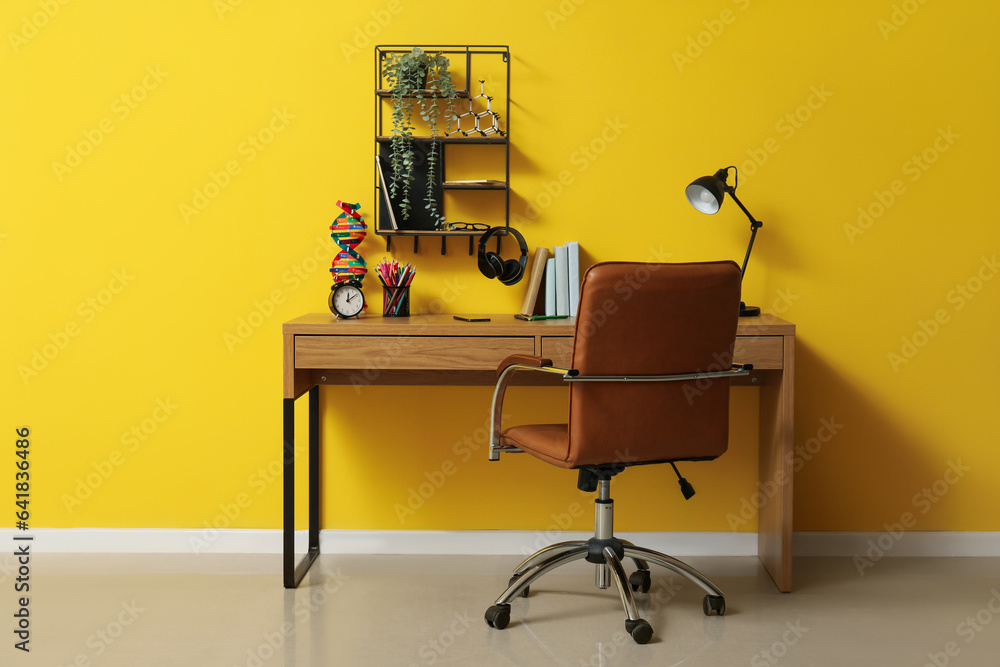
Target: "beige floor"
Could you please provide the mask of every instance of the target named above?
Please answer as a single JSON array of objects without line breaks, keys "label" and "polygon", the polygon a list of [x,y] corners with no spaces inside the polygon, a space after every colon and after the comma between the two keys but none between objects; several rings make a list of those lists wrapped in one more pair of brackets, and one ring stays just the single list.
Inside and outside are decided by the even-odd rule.
[{"label": "beige floor", "polygon": [[641,611],[655,630],[651,643],[637,646],[624,633],[624,614],[614,591],[594,589],[591,566],[581,562],[541,579],[529,598],[515,600],[510,627],[501,631],[486,627],[482,614],[503,587],[514,557],[322,556],[297,591],[281,588],[279,556],[36,555],[31,562],[30,654],[14,649],[15,576],[8,569],[0,583],[0,609],[5,646],[0,647],[0,665],[107,666],[205,665],[215,667],[271,667],[299,665],[437,665],[688,666],[853,665],[995,667],[1000,664],[1000,559],[884,559],[860,575],[850,559],[799,558],[796,562],[796,593],[779,594],[754,558],[706,558],[687,561],[713,578],[727,594],[727,616],[707,618],[701,612],[701,590],[655,570],[651,593],[637,597]]}]

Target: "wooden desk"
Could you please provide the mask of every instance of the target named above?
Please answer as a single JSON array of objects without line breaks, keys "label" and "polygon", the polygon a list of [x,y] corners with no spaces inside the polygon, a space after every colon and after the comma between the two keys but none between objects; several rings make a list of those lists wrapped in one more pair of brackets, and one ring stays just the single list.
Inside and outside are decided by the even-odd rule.
[{"label": "wooden desk", "polygon": [[[405,318],[384,318],[373,314],[357,320],[336,320],[330,313],[312,313],[283,324],[283,411],[284,511],[283,516],[284,582],[285,588],[296,588],[319,552],[319,385],[494,385],[496,365],[509,354],[541,355],[551,358],[556,366],[569,367],[574,330],[573,320],[518,321],[508,314],[492,315],[489,323],[456,322],[451,315],[424,315]],[[734,360],[755,366],[751,375],[733,383],[760,387],[759,477],[762,488],[777,489],[758,511],[758,554],[780,591],[792,591],[792,508],[794,324],[767,315],[740,319]],[[296,565],[294,550],[294,466],[295,458],[294,401],[309,393],[309,537],[307,554]]]}]

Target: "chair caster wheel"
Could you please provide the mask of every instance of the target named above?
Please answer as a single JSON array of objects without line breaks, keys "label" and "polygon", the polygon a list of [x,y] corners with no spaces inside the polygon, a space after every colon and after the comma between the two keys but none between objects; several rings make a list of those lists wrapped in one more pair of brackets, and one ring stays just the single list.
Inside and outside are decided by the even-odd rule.
[{"label": "chair caster wheel", "polygon": [[[530,585],[521,590],[520,597],[525,598],[529,596]],[[508,586],[512,585],[519,579],[519,575],[513,575],[508,582]]]},{"label": "chair caster wheel", "polygon": [[647,593],[651,587],[651,579],[649,570],[635,570],[629,577],[629,584],[632,590],[638,592]]},{"label": "chair caster wheel", "polygon": [[648,643],[652,636],[653,632],[651,627],[647,621],[643,619],[632,621],[627,619],[625,623],[626,630],[631,636],[636,643],[641,645]]},{"label": "chair caster wheel", "polygon": [[489,607],[485,614],[485,620],[489,626],[498,629],[502,629],[506,628],[510,620],[510,604],[502,604]]},{"label": "chair caster wheel", "polygon": [[724,616],[726,608],[725,597],[721,596],[706,595],[703,600],[703,611],[706,616],[711,616],[714,610],[718,616]]}]

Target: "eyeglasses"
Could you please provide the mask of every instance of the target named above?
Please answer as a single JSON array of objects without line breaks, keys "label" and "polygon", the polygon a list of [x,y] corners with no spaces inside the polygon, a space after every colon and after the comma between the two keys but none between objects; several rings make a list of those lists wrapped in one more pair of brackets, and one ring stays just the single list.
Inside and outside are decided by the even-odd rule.
[{"label": "eyeglasses", "polygon": [[446,231],[486,231],[490,229],[489,225],[482,223],[453,222],[446,224]]}]

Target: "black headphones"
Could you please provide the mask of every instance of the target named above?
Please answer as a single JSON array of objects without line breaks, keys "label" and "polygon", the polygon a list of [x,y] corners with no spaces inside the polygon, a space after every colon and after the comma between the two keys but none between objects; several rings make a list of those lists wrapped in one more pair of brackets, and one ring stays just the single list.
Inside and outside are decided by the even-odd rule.
[{"label": "black headphones", "polygon": [[[525,240],[521,234],[515,229],[510,227],[492,227],[480,237],[478,253],[478,266],[483,275],[490,279],[497,278],[505,285],[514,285],[523,277],[528,250]],[[519,260],[504,260],[498,253],[486,251],[487,240],[495,236],[505,236],[510,234],[517,240],[520,252]]]}]

